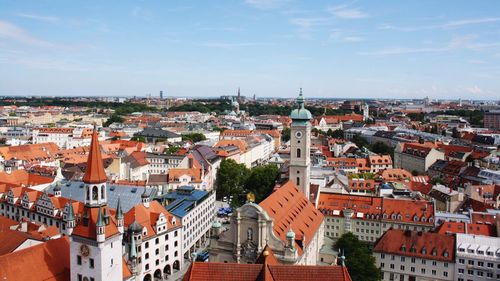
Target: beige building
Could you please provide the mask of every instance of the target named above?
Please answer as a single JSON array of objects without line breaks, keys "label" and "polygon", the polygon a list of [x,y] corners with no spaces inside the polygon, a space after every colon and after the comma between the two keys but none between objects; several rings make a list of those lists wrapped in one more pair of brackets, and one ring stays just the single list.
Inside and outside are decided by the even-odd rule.
[{"label": "beige building", "polygon": [[382,280],[421,281],[429,281],[433,280],[437,281],[454,280],[455,264],[455,237],[450,235],[426,232],[407,231],[393,229],[386,232],[376,243],[373,252],[376,259],[376,263],[380,268],[382,272]]},{"label": "beige building", "polygon": [[424,174],[432,164],[438,160],[444,160],[445,156],[444,152],[438,150],[436,145],[433,143],[401,143],[396,146],[394,154],[394,168],[400,168],[405,169],[409,171],[414,171],[420,174]]}]

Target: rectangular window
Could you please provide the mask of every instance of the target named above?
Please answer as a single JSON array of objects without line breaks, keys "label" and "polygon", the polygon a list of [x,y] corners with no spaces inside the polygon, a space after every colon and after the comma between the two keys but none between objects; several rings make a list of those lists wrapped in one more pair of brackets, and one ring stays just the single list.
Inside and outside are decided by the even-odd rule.
[{"label": "rectangular window", "polygon": [[79,255],[77,255],[77,264],[80,265],[82,264],[82,257]]},{"label": "rectangular window", "polygon": [[90,258],[89,261],[89,266],[90,268],[94,268],[94,259]]},{"label": "rectangular window", "polygon": [[80,274],[77,275],[78,281],[82,281],[82,275]]}]

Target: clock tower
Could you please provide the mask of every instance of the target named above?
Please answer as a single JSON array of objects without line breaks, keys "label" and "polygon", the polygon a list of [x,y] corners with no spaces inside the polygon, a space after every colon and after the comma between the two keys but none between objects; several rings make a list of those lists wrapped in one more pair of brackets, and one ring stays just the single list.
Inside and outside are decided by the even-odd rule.
[{"label": "clock tower", "polygon": [[85,173],[83,177],[84,189],[84,207],[79,216],[77,225],[72,231],[70,238],[70,281],[90,281],[123,280],[122,248],[123,218],[121,208],[119,204],[116,211],[116,215],[113,216],[107,204],[107,194],[106,185],[107,177],[105,172],[98,139],[98,134],[95,127],[92,136],[88,159]]},{"label": "clock tower", "polygon": [[289,180],[295,183],[300,190],[309,198],[310,196],[309,192],[310,186],[310,156],[311,134],[311,125],[310,121],[312,118],[312,114],[305,107],[305,100],[302,94],[302,89],[301,87],[299,96],[296,100],[297,106],[292,112],[290,116],[292,120],[291,126],[290,149]]}]

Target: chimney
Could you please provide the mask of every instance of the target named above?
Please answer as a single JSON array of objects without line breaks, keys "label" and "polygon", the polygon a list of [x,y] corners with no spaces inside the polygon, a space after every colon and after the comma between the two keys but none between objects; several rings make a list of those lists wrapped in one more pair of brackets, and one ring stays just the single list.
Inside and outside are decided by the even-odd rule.
[{"label": "chimney", "polygon": [[188,159],[188,168],[193,168],[193,160],[190,156]]}]

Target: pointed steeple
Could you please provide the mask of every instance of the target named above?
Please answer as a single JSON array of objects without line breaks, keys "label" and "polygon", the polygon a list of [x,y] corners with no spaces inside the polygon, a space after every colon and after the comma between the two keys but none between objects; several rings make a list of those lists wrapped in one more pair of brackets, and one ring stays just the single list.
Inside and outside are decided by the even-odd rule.
[{"label": "pointed steeple", "polygon": [[70,221],[74,221],[75,219],[74,212],[72,204],[72,203],[71,199],[68,204],[68,212],[67,219],[65,220]]},{"label": "pointed steeple", "polygon": [[83,182],[88,184],[103,183],[107,181],[107,177],[105,172],[101,154],[96,126],[94,126],[91,142],[89,154],[87,162],[87,165],[85,173],[83,177]]},{"label": "pointed steeple", "polygon": [[130,253],[129,255],[130,259],[135,259],[137,256],[137,252],[136,247],[135,238],[134,236],[130,236],[131,241],[130,248]]},{"label": "pointed steeple", "polygon": [[123,212],[121,207],[120,196],[118,199],[116,210],[116,219],[118,220],[122,220],[123,218]]},{"label": "pointed steeple", "polygon": [[102,209],[103,208],[99,207],[97,220],[96,225],[96,227],[104,227],[105,225],[104,220],[102,214]]}]

